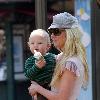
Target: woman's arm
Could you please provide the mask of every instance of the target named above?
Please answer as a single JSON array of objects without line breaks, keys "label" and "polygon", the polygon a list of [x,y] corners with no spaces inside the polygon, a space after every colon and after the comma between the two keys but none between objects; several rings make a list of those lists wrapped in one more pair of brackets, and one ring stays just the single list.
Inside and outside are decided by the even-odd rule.
[{"label": "woman's arm", "polygon": [[32,82],[31,86],[28,88],[29,92],[30,95],[33,96],[34,96],[34,92],[37,92],[45,97],[49,100],[56,100],[55,97],[57,97],[57,93],[50,91],[37,84],[36,82]]},{"label": "woman's arm", "polygon": [[59,86],[60,90],[59,93],[62,99],[60,100],[70,100],[70,99],[73,94],[72,94],[74,89],[77,78],[77,76],[72,72],[66,69],[65,70],[62,75],[61,82],[60,80],[61,84],[60,82],[60,88]]},{"label": "woman's arm", "polygon": [[59,91],[56,93],[45,89],[39,85],[35,83],[35,85],[33,82],[29,88],[29,92],[32,96],[32,91],[36,91],[47,98],[49,100],[69,100],[70,96],[72,95],[74,86],[75,86],[76,78],[77,78],[75,74],[73,72],[66,70],[65,70],[62,75],[61,81],[60,82]]}]

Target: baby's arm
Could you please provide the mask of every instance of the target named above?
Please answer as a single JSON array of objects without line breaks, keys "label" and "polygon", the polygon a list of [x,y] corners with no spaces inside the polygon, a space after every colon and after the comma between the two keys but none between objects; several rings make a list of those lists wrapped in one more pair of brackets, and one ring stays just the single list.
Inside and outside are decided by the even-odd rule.
[{"label": "baby's arm", "polygon": [[25,76],[31,80],[34,80],[38,74],[42,69],[38,68],[38,66],[33,62],[35,62],[35,58],[30,57],[30,58],[27,59],[25,63],[24,70]]}]

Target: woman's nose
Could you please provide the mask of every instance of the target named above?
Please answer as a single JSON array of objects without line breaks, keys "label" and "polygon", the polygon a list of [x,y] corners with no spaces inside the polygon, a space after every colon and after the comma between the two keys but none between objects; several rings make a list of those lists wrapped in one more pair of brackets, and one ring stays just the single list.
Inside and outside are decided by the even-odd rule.
[{"label": "woman's nose", "polygon": [[55,36],[53,32],[50,36],[51,36],[51,38],[52,40]]},{"label": "woman's nose", "polygon": [[54,35],[54,33],[52,33],[49,35]]}]

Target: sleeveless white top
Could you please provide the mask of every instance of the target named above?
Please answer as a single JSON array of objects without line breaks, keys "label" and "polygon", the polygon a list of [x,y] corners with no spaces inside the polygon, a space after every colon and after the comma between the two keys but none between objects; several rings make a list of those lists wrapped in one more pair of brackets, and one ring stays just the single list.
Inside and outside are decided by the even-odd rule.
[{"label": "sleeveless white top", "polygon": [[[69,57],[71,58],[67,59],[64,65],[67,71],[68,70],[72,72],[78,77],[75,84],[74,88],[72,92],[72,95],[69,100],[77,100],[78,96],[79,96],[80,90],[82,86],[83,82],[84,71],[84,67],[81,61],[78,57]],[[58,92],[60,90],[56,88],[56,85],[55,87],[51,87],[51,90],[55,92]],[[67,100],[67,99],[66,98],[66,100]]]}]

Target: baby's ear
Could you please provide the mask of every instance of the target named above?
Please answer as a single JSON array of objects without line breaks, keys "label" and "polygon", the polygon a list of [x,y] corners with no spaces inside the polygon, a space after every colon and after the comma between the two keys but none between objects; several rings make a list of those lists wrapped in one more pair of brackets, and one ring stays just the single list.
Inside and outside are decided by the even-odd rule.
[{"label": "baby's ear", "polygon": [[27,43],[30,48],[30,43],[28,41]]}]

